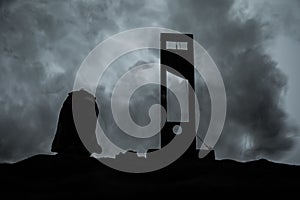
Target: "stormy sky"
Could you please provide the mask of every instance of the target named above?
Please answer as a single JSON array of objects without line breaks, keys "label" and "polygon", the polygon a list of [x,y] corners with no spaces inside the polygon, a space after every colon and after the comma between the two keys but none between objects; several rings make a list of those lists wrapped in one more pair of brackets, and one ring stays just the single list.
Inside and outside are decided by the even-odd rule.
[{"label": "stormy sky", "polygon": [[[298,104],[300,96],[298,95],[299,87],[298,75],[300,71],[298,53],[300,49],[300,15],[298,11],[300,4],[297,0],[283,1],[214,1],[190,0],[184,1],[158,0],[146,1],[142,0],[130,1],[85,1],[81,0],[67,1],[50,1],[16,0],[14,1],[0,1],[0,86],[1,90],[0,101],[0,162],[13,162],[38,153],[49,153],[57,122],[59,110],[68,93],[72,90],[75,75],[82,61],[97,44],[112,35],[128,29],[149,26],[160,26],[183,32],[193,33],[195,38],[209,53],[217,65],[223,77],[228,100],[227,116],[223,132],[216,148],[216,155],[218,159],[229,158],[244,161],[260,158],[265,158],[279,162],[300,164],[300,141],[298,131],[300,112]],[[155,60],[154,52],[145,52],[124,59],[122,70],[106,72],[106,84],[99,87],[100,101],[105,104],[105,96],[112,87],[115,79],[128,69],[140,62]],[[155,95],[151,87],[136,95],[137,102],[147,100],[147,105],[155,102],[155,98],[148,98]],[[202,107],[210,104],[203,96]]]}]

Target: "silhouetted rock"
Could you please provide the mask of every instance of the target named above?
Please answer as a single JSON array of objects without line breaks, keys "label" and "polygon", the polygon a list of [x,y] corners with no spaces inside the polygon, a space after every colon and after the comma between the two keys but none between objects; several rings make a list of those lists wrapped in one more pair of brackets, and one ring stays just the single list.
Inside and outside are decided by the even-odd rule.
[{"label": "silhouetted rock", "polygon": [[97,119],[98,113],[99,115],[99,110],[94,96],[84,90],[76,91],[70,93],[64,102],[60,112],[59,117],[56,133],[52,145],[51,151],[61,154],[91,155],[89,154],[91,153],[87,150],[82,141],[83,138],[80,138],[77,131],[78,127],[76,127],[74,121],[72,105],[74,106],[74,102],[72,100],[76,97],[76,103],[80,103],[80,107],[83,111],[90,110],[89,107],[94,107],[95,113],[88,113],[84,112],[80,113],[85,120],[84,129],[85,133],[85,139],[89,140],[90,144],[92,144],[89,150],[93,152],[101,153],[101,149],[97,142],[95,131]]}]

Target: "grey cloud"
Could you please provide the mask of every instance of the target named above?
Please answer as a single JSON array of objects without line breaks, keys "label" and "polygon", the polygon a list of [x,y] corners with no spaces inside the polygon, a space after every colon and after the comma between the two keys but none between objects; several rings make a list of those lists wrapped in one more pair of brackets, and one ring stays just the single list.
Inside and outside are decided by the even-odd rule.
[{"label": "grey cloud", "polygon": [[273,32],[260,18],[256,17],[244,20],[235,17],[234,12],[233,1],[220,1],[216,6],[214,1],[207,2],[205,1],[185,1],[185,7],[179,3],[174,3],[175,10],[170,22],[182,22],[180,23],[173,23],[171,27],[175,27],[181,31],[190,31],[196,34],[196,39],[207,48],[222,73],[228,97],[228,107],[227,118],[223,132],[216,148],[218,158],[232,158],[242,160],[254,159],[260,157],[265,157],[271,159],[278,159],[293,147],[293,141],[292,136],[296,134],[296,128],[287,121],[287,116],[282,107],[282,96],[286,88],[287,78],[276,66],[276,64],[264,51],[264,46],[272,38]]},{"label": "grey cloud", "polygon": [[300,21],[300,16],[298,11],[300,7],[300,2],[297,0],[284,1],[276,0],[272,1],[268,0],[257,1],[239,1],[236,5],[237,9],[239,9],[238,16],[244,19],[255,18],[259,18],[266,25],[268,29],[272,29],[274,35],[285,35],[288,37],[296,39],[299,41],[300,30],[298,25]]},{"label": "grey cloud", "polygon": [[[75,73],[83,59],[94,46],[109,36],[130,28],[145,26],[162,26],[185,32],[190,32],[194,34],[197,41],[209,51],[223,75],[228,97],[228,116],[222,136],[216,148],[218,158],[233,158],[243,160],[252,159],[261,156],[277,160],[292,147],[293,142],[292,137],[295,131],[293,127],[287,122],[285,113],[281,106],[281,96],[286,87],[287,78],[277,67],[270,57],[264,53],[264,46],[272,37],[274,30],[265,24],[259,17],[243,20],[234,16],[234,1],[129,1],[77,1],[2,1],[0,5],[0,65],[1,69],[0,80],[1,95],[0,122],[0,161],[15,161],[38,152],[49,152],[51,141],[54,135],[59,109],[68,92],[72,89]],[[120,74],[136,64],[139,60],[150,61],[142,57],[125,62],[126,66],[117,72],[108,72],[105,78],[107,85],[99,87],[98,93],[101,97],[100,101],[104,108],[108,103],[107,99],[114,81]],[[202,123],[200,127],[200,132],[207,128],[210,102],[207,98],[207,91],[202,79],[198,77],[197,82],[200,86],[201,111]],[[109,120],[104,123],[105,127],[113,132],[118,128],[110,124]],[[153,92],[148,88],[143,95],[147,98],[153,97]],[[139,95],[135,102],[144,102]],[[103,111],[103,117],[107,112]]]},{"label": "grey cloud", "polygon": [[0,124],[0,150],[0,161],[15,161],[38,152],[49,152],[52,139],[54,135],[59,109],[64,99],[72,88],[75,74],[83,59],[94,46],[109,36],[123,30],[144,25],[155,25],[156,21],[149,17],[153,15],[157,17],[157,21],[162,20],[164,16],[158,1],[149,2],[145,1],[131,1],[127,2],[121,1],[77,1],[1,1],[0,12],[0,57],[1,76],[0,85],[2,93],[0,97],[1,107]]}]

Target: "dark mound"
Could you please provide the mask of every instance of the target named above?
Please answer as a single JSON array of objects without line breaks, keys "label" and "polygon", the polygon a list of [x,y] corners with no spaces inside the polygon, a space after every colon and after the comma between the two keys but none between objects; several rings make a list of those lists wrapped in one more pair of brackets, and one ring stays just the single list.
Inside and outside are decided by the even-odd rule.
[{"label": "dark mound", "polygon": [[273,163],[265,160],[261,160],[245,163],[241,163],[229,160],[215,161],[212,152],[208,156],[202,159],[187,159],[181,158],[167,167],[157,171],[143,174],[133,174],[116,171],[104,165],[93,158],[83,156],[61,155],[49,156],[51,155],[38,155],[14,164],[0,164],[0,171],[2,195],[28,197],[31,199],[35,197],[67,197],[71,196],[80,197],[95,197],[110,196],[131,197],[137,193],[136,198],[151,197],[160,197],[162,192],[166,195],[176,195],[181,194],[189,196],[193,194],[199,195],[203,194],[218,195],[229,192],[245,192],[245,194],[251,193],[262,192],[272,194],[279,193],[290,194],[285,191],[297,191],[299,186],[300,171],[300,167]]}]

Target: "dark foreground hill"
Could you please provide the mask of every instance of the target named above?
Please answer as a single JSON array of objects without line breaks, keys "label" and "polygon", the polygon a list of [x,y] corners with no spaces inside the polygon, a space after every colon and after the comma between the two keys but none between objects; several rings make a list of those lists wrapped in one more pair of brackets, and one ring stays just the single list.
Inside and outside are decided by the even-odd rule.
[{"label": "dark foreground hill", "polygon": [[229,160],[214,160],[212,154],[202,159],[180,159],[169,166],[160,170],[154,172],[141,174],[131,174],[117,171],[105,166],[93,158],[58,155],[37,155],[14,164],[0,164],[1,190],[1,196],[12,197],[17,196],[30,199],[34,198],[47,197],[51,198],[60,197],[95,197],[99,198],[103,197],[114,196],[136,198],[154,197],[161,198],[162,194],[171,196],[178,195],[183,195],[192,198],[192,194],[196,194],[200,198],[202,194],[211,195],[213,196],[231,192],[237,194],[243,193],[244,196],[263,193],[273,195],[277,193],[289,194],[293,191],[298,192],[300,188],[300,167],[273,163],[265,160],[261,160],[245,163],[241,163]]}]

